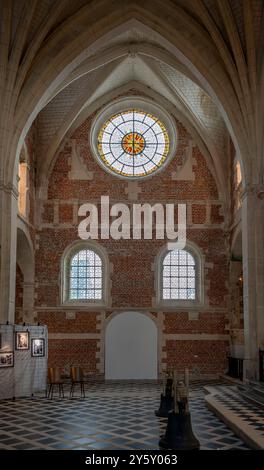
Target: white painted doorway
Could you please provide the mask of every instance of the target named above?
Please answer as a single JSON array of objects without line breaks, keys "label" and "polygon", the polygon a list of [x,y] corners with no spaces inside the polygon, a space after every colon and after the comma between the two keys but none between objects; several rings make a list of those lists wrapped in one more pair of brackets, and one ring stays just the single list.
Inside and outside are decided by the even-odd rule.
[{"label": "white painted doorway", "polygon": [[157,328],[154,322],[146,315],[136,312],[125,312],[115,316],[109,323],[106,329],[105,344],[105,378],[109,380],[120,379],[118,380],[137,379],[157,379]]}]

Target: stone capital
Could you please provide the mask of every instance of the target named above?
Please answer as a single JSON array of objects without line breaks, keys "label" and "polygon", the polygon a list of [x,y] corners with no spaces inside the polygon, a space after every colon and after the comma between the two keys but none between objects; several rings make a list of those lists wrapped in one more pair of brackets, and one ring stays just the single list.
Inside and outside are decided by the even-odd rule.
[{"label": "stone capital", "polygon": [[2,191],[6,193],[12,194],[15,198],[18,198],[19,192],[18,194],[18,190],[14,184],[10,183],[6,184],[2,181],[0,179],[0,191]]}]

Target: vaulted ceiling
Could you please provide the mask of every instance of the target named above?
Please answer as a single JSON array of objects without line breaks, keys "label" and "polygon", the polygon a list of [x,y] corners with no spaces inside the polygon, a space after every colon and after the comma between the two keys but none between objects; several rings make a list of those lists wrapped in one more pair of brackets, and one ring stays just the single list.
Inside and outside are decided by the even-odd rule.
[{"label": "vaulted ceiling", "polygon": [[[102,59],[102,63],[98,62],[96,68],[91,66],[95,59],[94,55],[72,71],[73,81],[69,81],[48,103],[39,114],[36,120],[36,124],[38,140],[37,157],[39,175],[46,177],[56,151],[66,133],[73,129],[101,105],[133,88],[150,96],[157,101],[182,121],[207,154],[212,169],[217,168],[216,177],[223,185],[227,175],[227,150],[228,134],[225,124],[217,107],[207,93],[196,83],[182,72],[162,60],[161,50],[155,51],[157,47],[143,32],[139,22],[131,21],[125,34],[120,34],[107,44],[107,48],[102,47],[95,56]],[[148,52],[151,51],[151,57]]]},{"label": "vaulted ceiling", "polygon": [[37,166],[39,178],[47,176],[54,155],[64,136],[101,105],[132,87],[144,91],[183,121],[206,154],[215,173],[220,190],[225,194],[228,169],[227,151],[228,135],[232,138],[242,162],[246,179],[258,183],[263,180],[264,145],[263,141],[264,59],[263,0],[147,0],[143,2],[138,0],[74,0],[3,0],[0,4],[0,39],[1,53],[0,94],[2,109],[0,126],[1,140],[0,153],[1,173],[7,182],[13,178],[14,162],[17,158],[27,131],[35,119],[38,139]]}]

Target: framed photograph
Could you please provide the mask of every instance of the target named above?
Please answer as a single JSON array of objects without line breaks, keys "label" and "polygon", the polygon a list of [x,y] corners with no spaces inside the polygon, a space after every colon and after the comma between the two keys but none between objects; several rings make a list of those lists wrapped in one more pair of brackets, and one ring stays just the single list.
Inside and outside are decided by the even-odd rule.
[{"label": "framed photograph", "polygon": [[29,348],[29,332],[27,331],[17,331],[15,334],[15,349],[18,350],[28,350]]},{"label": "framed photograph", "polygon": [[35,338],[31,339],[31,353],[32,357],[44,357],[45,355],[45,342],[44,338]]},{"label": "framed photograph", "polygon": [[13,367],[14,365],[14,353],[12,352],[0,352],[0,368],[9,367]]}]

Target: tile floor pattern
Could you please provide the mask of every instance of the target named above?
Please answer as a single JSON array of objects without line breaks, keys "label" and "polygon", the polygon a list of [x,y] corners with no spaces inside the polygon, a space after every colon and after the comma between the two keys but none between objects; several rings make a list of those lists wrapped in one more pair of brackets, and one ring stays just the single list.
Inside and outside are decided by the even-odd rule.
[{"label": "tile floor pattern", "polygon": [[264,410],[243,398],[240,394],[236,386],[223,386],[219,385],[215,387],[219,392],[214,395],[214,399],[215,398],[229,410],[233,411],[234,413],[249,425],[253,427],[253,429],[263,436],[264,436]]},{"label": "tile floor pattern", "polygon": [[[159,449],[158,444],[160,435],[164,434],[167,419],[157,418],[153,413],[159,406],[159,401],[161,386],[153,383],[93,383],[86,384],[86,399],[78,398],[76,389],[76,398],[69,400],[69,386],[66,387],[66,398],[62,399],[54,396],[52,400],[40,396],[36,396],[31,399],[0,400],[0,449],[21,450],[54,449],[52,450],[69,449],[75,450],[126,449],[134,450],[143,449]],[[190,394],[190,402],[192,417],[193,429],[201,444],[201,449],[238,450],[243,450],[247,449],[246,445],[233,434],[205,405],[202,385],[198,383],[192,386]]]}]

